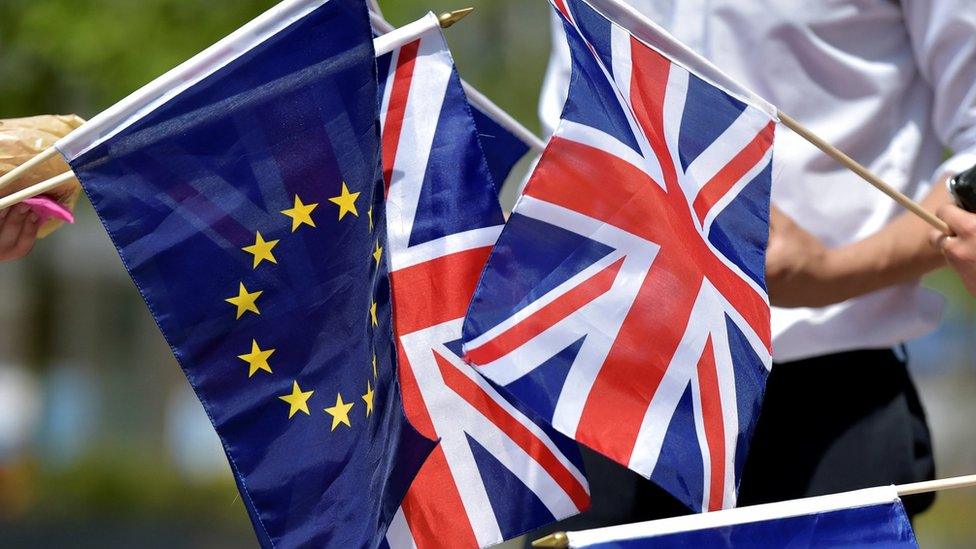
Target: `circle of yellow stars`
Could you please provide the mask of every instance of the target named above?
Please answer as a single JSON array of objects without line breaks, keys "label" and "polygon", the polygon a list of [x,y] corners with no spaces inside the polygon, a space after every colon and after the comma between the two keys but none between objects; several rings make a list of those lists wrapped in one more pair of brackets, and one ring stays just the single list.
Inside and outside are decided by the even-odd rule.
[{"label": "circle of yellow stars", "polygon": [[[271,347],[263,348],[256,339],[252,339],[251,350],[236,357],[248,365],[248,378],[252,378],[259,372],[273,374],[270,360],[276,349]],[[319,207],[318,203],[306,203],[297,193],[293,198],[293,206],[279,212],[290,219],[292,234],[304,227],[316,228],[313,212]],[[256,231],[253,244],[242,247],[242,251],[252,256],[252,270],[256,270],[265,262],[275,265],[279,264],[273,252],[281,240],[266,240],[260,231]],[[260,316],[258,301],[264,291],[250,291],[242,280],[235,295],[224,300],[234,306],[237,321],[249,312]],[[300,414],[311,415],[309,400],[315,395],[315,390],[304,391],[297,380],[293,380],[291,393],[277,397],[288,405],[288,419]],[[347,184],[343,181],[339,195],[327,199],[337,207],[337,217],[340,222],[348,215],[360,218],[357,202],[362,192],[350,192]],[[342,426],[352,427],[351,413],[357,401],[346,402],[340,391],[336,396],[334,405],[322,409],[331,417],[331,432]],[[371,381],[367,378],[365,392],[361,395],[366,417],[370,417],[373,411],[375,391]],[[377,237],[371,256],[378,272],[382,257],[383,249]],[[369,307],[369,319],[373,327],[378,326],[377,305],[374,299]],[[373,351],[371,368],[373,379],[377,379],[377,357]],[[373,232],[374,226],[372,205],[367,211],[369,231]]]}]

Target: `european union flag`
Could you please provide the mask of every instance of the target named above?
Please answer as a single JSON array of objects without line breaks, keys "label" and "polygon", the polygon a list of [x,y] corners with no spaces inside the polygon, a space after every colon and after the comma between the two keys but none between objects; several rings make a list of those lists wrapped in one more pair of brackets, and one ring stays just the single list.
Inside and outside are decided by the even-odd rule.
[{"label": "european union flag", "polygon": [[394,365],[385,243],[374,49],[363,0],[289,0],[129,98],[57,145],[83,184],[127,268],[219,434],[244,501],[263,546],[378,546],[408,485],[433,445],[405,422]]}]

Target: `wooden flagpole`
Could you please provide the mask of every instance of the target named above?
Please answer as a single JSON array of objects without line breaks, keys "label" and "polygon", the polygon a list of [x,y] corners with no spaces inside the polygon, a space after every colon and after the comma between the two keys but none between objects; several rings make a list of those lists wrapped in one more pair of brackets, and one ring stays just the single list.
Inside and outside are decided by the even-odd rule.
[{"label": "wooden flagpole", "polygon": [[964,488],[976,486],[976,474],[970,475],[933,480],[895,486],[899,496],[904,496],[932,492],[953,489]]},{"label": "wooden flagpole", "polygon": [[[972,487],[976,486],[976,474],[914,483],[895,486],[895,490],[899,496],[904,496],[945,490]],[[533,541],[531,546],[535,547],[565,549],[569,547],[569,539],[566,532],[557,532]]]},{"label": "wooden flagpole", "polygon": [[28,199],[48,192],[60,186],[74,178],[74,173],[69,171],[11,194],[0,199],[0,211]]},{"label": "wooden flagpole", "polygon": [[[838,149],[825,141],[792,118],[778,110],[777,115],[781,122],[809,142],[883,192],[936,229],[951,237],[952,233],[946,224],[920,205],[895,189]],[[664,54],[671,56],[677,55],[683,59],[678,63],[686,66],[691,63],[699,64],[718,75],[723,79],[736,85],[759,101],[769,104],[754,92],[737,83],[736,79],[730,77],[709,61],[674,38],[662,29],[636,8],[622,0],[603,0],[625,17],[649,30],[676,51]]]},{"label": "wooden flagpole", "polygon": [[[74,174],[69,171],[36,184],[0,199],[0,210],[4,209],[30,198],[40,195],[53,189],[73,178]],[[18,166],[0,178],[0,190],[22,177],[41,164],[59,154],[57,148],[53,146],[46,149],[26,162]],[[473,7],[441,13],[438,17],[439,25],[443,28],[449,28],[474,11]],[[503,113],[496,105],[494,109]],[[537,140],[539,138],[532,135]]]},{"label": "wooden flagpole", "polygon": [[778,116],[783,125],[791,129],[807,141],[881,191],[936,229],[947,235],[953,235],[947,224],[907,196],[889,185],[865,167],[834,146],[824,140],[783,112],[778,110]]},{"label": "wooden flagpole", "polygon": [[0,189],[4,188],[46,161],[56,156],[58,152],[56,148],[52,146],[46,149],[26,162],[16,167],[6,174],[0,177]]}]

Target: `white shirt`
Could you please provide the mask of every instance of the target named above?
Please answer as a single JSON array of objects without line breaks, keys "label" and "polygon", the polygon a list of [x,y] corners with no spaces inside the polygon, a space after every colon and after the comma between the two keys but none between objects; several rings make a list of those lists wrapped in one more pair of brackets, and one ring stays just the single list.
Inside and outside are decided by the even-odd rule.
[{"label": "white shirt", "polygon": [[[935,181],[976,164],[976,0],[628,0],[635,7],[741,83],[865,165],[890,184],[916,199],[924,198]],[[941,319],[943,298],[916,283],[892,287],[826,308],[773,309],[774,359],[787,361],[849,350],[890,347],[933,330]],[[834,248],[874,234],[903,211],[897,204],[781,125],[775,139],[773,202],[800,225]],[[545,126],[551,131],[558,122],[570,75],[569,53],[559,25],[554,25],[554,48],[539,110]],[[945,146],[957,154],[940,166]]]}]

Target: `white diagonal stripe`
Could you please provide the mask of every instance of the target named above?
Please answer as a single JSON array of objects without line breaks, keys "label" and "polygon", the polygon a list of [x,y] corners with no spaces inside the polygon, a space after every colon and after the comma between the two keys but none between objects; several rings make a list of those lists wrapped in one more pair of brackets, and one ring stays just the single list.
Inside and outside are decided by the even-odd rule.
[{"label": "white diagonal stripe", "polygon": [[688,195],[689,202],[693,202],[700,189],[713,178],[735,158],[765,127],[769,120],[756,111],[746,108],[723,133],[695,158],[685,171],[688,179],[688,188],[692,191]]},{"label": "white diagonal stripe", "polygon": [[515,408],[443,344],[460,338],[463,320],[460,318],[403,336],[400,340],[423,397],[455,482],[478,541],[481,546],[502,541],[501,533],[484,484],[466,437],[474,439],[504,466],[525,483],[555,517],[566,517],[579,511],[569,495],[562,489],[549,472],[504,432],[445,384],[434,355],[436,351],[460,373],[479,386],[485,394],[534,435],[581,484],[586,484],[584,475],[559,450],[545,432]]},{"label": "white diagonal stripe", "polygon": [[696,367],[709,335],[708,315],[714,315],[717,304],[703,289],[700,289],[688,321],[686,330],[646,411],[639,430],[629,465],[631,469],[649,478],[654,470],[662,450],[665,436],[681,397],[694,376]]},{"label": "white diagonal stripe", "polygon": [[745,172],[721,198],[715,202],[707,213],[703,223],[701,229],[703,235],[708,235],[715,219],[729,205],[736,199],[745,188],[749,184],[767,167],[772,160],[773,151],[771,146],[754,166]]},{"label": "white diagonal stripe", "polygon": [[[434,140],[453,66],[445,49],[445,45],[439,32],[431,32],[422,38],[415,64],[396,155],[387,203],[387,222],[388,244],[391,254],[407,249],[412,230]],[[442,57],[439,61],[430,58]]]},{"label": "white diagonal stripe", "polygon": [[400,270],[453,254],[473,249],[489,247],[494,245],[502,231],[502,226],[496,226],[469,230],[464,232],[451,234],[441,238],[399,250],[391,254],[391,273]]},{"label": "white diagonal stripe", "polygon": [[416,543],[409,528],[403,509],[400,506],[394,516],[389,527],[386,535],[386,539],[391,549],[416,549]]}]

